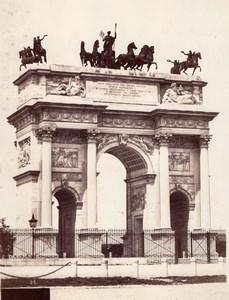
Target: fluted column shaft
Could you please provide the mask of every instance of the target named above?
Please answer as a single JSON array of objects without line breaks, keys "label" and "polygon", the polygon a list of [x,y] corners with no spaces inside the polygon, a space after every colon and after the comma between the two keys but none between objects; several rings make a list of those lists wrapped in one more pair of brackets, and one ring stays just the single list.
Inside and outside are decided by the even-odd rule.
[{"label": "fluted column shaft", "polygon": [[211,219],[210,200],[210,194],[209,175],[209,171],[208,150],[208,144],[212,136],[208,135],[203,135],[201,136],[200,137],[200,190],[201,212],[201,227],[206,229],[210,229],[211,225]]},{"label": "fluted column shaft", "polygon": [[160,198],[161,224],[161,228],[171,228],[170,213],[170,205],[169,184],[169,170],[168,151],[168,147],[169,141],[171,137],[171,134],[167,133],[160,133],[155,136],[156,141],[159,146],[159,162],[160,168],[159,172],[160,184]]}]

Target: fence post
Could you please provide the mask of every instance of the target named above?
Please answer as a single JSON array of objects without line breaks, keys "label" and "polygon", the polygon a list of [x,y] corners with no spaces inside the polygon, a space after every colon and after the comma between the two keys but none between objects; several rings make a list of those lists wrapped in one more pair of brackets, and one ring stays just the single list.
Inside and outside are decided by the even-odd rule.
[{"label": "fence post", "polygon": [[191,250],[190,248],[191,252],[190,250],[191,254],[191,257],[193,257],[193,235],[191,231],[190,236],[190,246]]},{"label": "fence post", "polygon": [[196,258],[195,257],[191,257],[190,259],[190,263],[192,267],[192,272],[193,272],[192,276],[197,276],[197,267]]},{"label": "fence post", "polygon": [[75,277],[78,277],[78,261],[76,261],[75,264]]},{"label": "fence post", "polygon": [[104,277],[108,277],[109,276],[108,269],[108,260],[104,260],[102,261],[102,265],[104,272]]},{"label": "fence post", "polygon": [[210,250],[210,232],[208,232],[206,233],[207,239],[207,263],[210,263],[210,255],[211,257],[210,253],[211,255]]},{"label": "fence post", "polygon": [[164,257],[161,259],[162,271],[162,277],[168,277],[168,261],[166,257]]}]

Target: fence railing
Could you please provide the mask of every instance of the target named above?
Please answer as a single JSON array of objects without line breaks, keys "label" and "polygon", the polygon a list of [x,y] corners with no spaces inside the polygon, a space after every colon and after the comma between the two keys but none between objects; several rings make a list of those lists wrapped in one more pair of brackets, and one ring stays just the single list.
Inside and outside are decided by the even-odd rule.
[{"label": "fence railing", "polygon": [[[216,261],[219,256],[225,257],[226,253],[226,243],[225,232],[196,230],[192,232],[188,231],[184,232],[174,232],[170,230],[147,230],[140,232],[129,232],[119,229],[110,230],[94,229],[79,229],[74,232],[61,234],[57,230],[49,229],[40,229],[38,228],[33,231],[29,229],[17,229],[11,230],[12,237],[10,250],[8,257],[16,258],[67,257],[145,257],[149,263],[160,263],[162,258],[166,257],[169,263],[185,263],[186,260],[192,257],[196,257],[198,261],[208,263]],[[0,248],[4,241],[0,241]]]}]

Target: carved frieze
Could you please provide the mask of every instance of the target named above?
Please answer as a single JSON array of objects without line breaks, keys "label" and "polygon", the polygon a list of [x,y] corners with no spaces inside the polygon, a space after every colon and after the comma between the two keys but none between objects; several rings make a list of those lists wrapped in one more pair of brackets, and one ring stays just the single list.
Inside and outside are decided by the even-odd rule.
[{"label": "carved frieze", "polygon": [[180,118],[182,117],[177,118],[167,117],[161,117],[156,120],[156,128],[164,127],[173,128],[183,128],[202,129],[208,129],[209,125],[208,121],[202,119]]},{"label": "carved frieze", "polygon": [[66,144],[79,144],[84,142],[84,140],[82,136],[82,132],[80,131],[74,132],[76,131],[56,131],[53,137],[52,141],[53,143]]},{"label": "carved frieze", "polygon": [[102,116],[99,120],[99,126],[106,127],[124,128],[143,129],[152,129],[155,127],[154,122],[153,120],[137,119],[131,118],[125,117],[127,118],[122,118],[113,116],[105,117],[107,116]]},{"label": "carved frieze", "polygon": [[59,147],[53,147],[52,150],[52,167],[61,168],[77,168],[78,166],[78,150],[76,149],[71,149]]},{"label": "carved frieze", "polygon": [[31,141],[29,136],[28,138],[27,138],[23,140],[18,143],[19,147],[18,163],[18,167],[21,168],[22,168],[31,163]]},{"label": "carved frieze", "polygon": [[96,123],[97,121],[97,115],[96,113],[87,111],[79,110],[73,111],[75,110],[45,110],[43,114],[43,120],[50,121],[59,121],[66,122],[85,123]]},{"label": "carved frieze", "polygon": [[145,202],[146,190],[146,186],[144,185],[140,186],[139,186],[132,188],[131,192],[132,210],[133,211],[139,210],[143,210],[145,207]]},{"label": "carved frieze", "polygon": [[173,152],[169,154],[169,171],[190,171],[190,153],[184,152]]},{"label": "carved frieze", "polygon": [[177,175],[173,175],[169,176],[169,182],[172,184],[194,184],[194,177],[193,175],[189,176],[191,175],[181,175],[183,176]]},{"label": "carved frieze", "polygon": [[52,172],[52,181],[62,181],[60,182],[66,181],[81,182],[82,180],[82,173],[78,172]]},{"label": "carved frieze", "polygon": [[153,137],[147,136],[134,135],[130,135],[129,138],[130,141],[135,144],[139,146],[140,146],[141,149],[150,154],[152,154],[154,149],[154,141]]},{"label": "carved frieze", "polygon": [[198,140],[195,136],[189,136],[173,135],[170,140],[169,147],[172,148],[188,149],[192,149],[195,148],[195,149],[199,147]]}]

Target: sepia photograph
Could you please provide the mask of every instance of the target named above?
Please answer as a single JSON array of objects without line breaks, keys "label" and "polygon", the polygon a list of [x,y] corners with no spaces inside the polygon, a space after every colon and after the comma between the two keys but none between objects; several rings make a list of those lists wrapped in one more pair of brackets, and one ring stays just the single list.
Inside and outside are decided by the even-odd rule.
[{"label": "sepia photograph", "polygon": [[1,45],[0,50],[1,123],[0,138],[1,145],[0,168],[0,300],[92,300],[112,299],[143,300],[229,300],[228,229],[229,202],[228,197],[229,169],[229,107],[227,85],[229,76],[228,43],[229,19],[229,3],[225,0],[144,0],[140,1],[102,0],[2,0],[0,4]]}]

